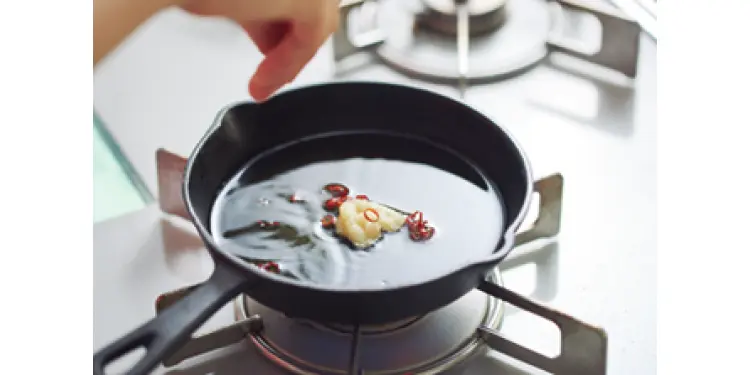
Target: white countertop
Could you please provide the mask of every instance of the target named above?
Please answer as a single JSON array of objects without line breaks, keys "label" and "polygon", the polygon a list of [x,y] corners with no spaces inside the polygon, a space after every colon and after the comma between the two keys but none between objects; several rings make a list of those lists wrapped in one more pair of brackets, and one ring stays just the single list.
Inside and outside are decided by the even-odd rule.
[{"label": "white countertop", "polygon": [[[469,89],[466,102],[509,128],[524,146],[537,176],[560,171],[565,177],[563,225],[554,265],[542,270],[549,304],[585,321],[605,327],[609,336],[609,375],[653,375],[656,369],[656,46],[648,37],[642,36],[639,75],[633,89],[564,73],[547,64],[513,80]],[[217,110],[230,102],[246,98],[246,82],[261,57],[240,31],[221,21],[193,19],[176,11],[168,11],[149,23],[96,72],[95,80],[95,107],[151,190],[156,191],[154,152],[160,146],[186,156],[214,118]],[[95,282],[100,291],[95,291],[95,343],[98,347],[152,314],[155,294],[196,280],[154,274],[165,267],[133,260],[160,225],[152,207],[138,214],[95,225]],[[533,320],[517,313],[507,319],[502,332],[522,343],[544,342]],[[326,45],[293,85],[330,80],[334,74],[330,48]],[[379,65],[358,71],[346,79],[365,79],[417,84]],[[517,282],[509,275],[506,279],[508,288],[533,290],[533,283],[520,276]],[[105,303],[116,293],[125,294],[128,303]],[[422,84],[450,95],[451,87]],[[131,311],[118,312],[124,305]],[[119,272],[110,272],[117,265]]]}]

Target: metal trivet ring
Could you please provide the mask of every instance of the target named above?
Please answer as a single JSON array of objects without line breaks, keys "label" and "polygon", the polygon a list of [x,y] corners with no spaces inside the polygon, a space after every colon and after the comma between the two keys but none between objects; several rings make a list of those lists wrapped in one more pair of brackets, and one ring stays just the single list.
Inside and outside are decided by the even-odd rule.
[{"label": "metal trivet ring", "polygon": [[[393,375],[397,374],[430,375],[438,374],[463,363],[476,355],[486,351],[487,347],[479,330],[468,339],[451,350],[432,359],[413,365],[409,368],[403,368],[391,370],[365,371],[369,375]],[[262,327],[249,333],[247,338],[266,358],[276,365],[292,373],[300,375],[342,374],[348,374],[347,369],[337,369],[318,366],[298,358],[282,349],[264,335]],[[502,301],[488,295],[484,315],[478,328],[487,328],[497,331],[501,326],[504,315],[504,305]],[[250,319],[255,319],[262,321],[261,317],[250,312],[244,296],[235,300],[235,316],[238,321],[244,321]],[[502,285],[500,272],[497,268],[487,277],[494,283]],[[402,328],[421,323],[422,317],[404,322]],[[394,330],[386,330],[382,332],[361,333],[361,335],[375,336],[379,334],[391,334]]]}]

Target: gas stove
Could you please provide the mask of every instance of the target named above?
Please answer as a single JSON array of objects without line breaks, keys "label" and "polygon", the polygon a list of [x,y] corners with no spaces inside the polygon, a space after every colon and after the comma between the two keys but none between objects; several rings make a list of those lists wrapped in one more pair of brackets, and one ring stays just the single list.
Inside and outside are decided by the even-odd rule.
[{"label": "gas stove", "polygon": [[[641,33],[638,24],[607,4],[567,0],[470,0],[463,2],[444,0],[344,0],[340,29],[290,87],[329,81],[382,81],[422,87],[463,101],[511,130],[530,158],[537,180],[538,210],[517,237],[517,247],[490,277],[504,289],[473,291],[442,310],[385,326],[352,328],[292,320],[245,297],[238,298],[215,315],[155,373],[176,375],[233,374],[406,374],[521,375],[542,373],[638,375],[655,374],[655,67],[655,44]],[[213,264],[184,213],[178,189],[184,159],[221,106],[244,98],[248,70],[261,56],[249,54],[245,37],[226,28],[201,25],[212,32],[197,35],[190,20],[177,12],[167,12],[148,26],[103,68],[96,80],[97,110],[150,191],[158,192],[158,201],[139,211],[95,225],[94,256],[95,348],[100,347],[153,316],[210,275]],[[140,61],[155,53],[174,69],[152,71]],[[199,99],[178,87],[190,75],[195,90],[209,94]],[[224,67],[221,72],[205,68],[219,64]]]}]

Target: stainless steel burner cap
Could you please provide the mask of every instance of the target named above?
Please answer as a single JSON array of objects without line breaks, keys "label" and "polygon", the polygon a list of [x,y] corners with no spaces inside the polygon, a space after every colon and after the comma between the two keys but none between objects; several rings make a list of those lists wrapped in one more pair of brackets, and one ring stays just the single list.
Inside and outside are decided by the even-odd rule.
[{"label": "stainless steel burner cap", "polygon": [[[468,9],[470,19],[469,26],[469,33],[474,36],[488,33],[498,29],[502,26],[506,18],[506,5],[508,0],[467,0],[466,5]],[[424,13],[420,14],[417,20],[419,26],[441,33],[452,35],[456,35],[457,31],[457,21],[456,0],[421,0],[425,8]]]}]

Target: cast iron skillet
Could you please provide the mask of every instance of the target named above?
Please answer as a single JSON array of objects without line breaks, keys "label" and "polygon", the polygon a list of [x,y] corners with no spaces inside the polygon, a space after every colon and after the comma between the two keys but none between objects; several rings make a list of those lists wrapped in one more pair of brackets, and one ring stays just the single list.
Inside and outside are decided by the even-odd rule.
[{"label": "cast iron skillet", "polygon": [[[183,193],[188,212],[215,262],[215,270],[207,282],[180,301],[137,329],[100,350],[93,356],[94,374],[104,374],[104,366],[133,350],[144,347],[148,352],[126,373],[134,375],[146,375],[189,338],[214,312],[242,292],[263,304],[292,317],[349,324],[374,324],[394,321],[427,313],[451,303],[478,286],[488,272],[506,257],[513,246],[514,235],[529,207],[533,182],[528,162],[516,142],[498,125],[464,104],[424,90],[381,83],[337,83],[308,87],[283,93],[264,103],[243,103],[229,106],[218,115],[215,123],[195,148],[186,165]],[[450,150],[476,166],[499,192],[505,211],[505,223],[501,229],[502,237],[494,252],[485,259],[462,267],[441,277],[405,286],[389,285],[377,290],[339,290],[310,285],[263,271],[217,246],[210,233],[209,220],[213,203],[225,183],[250,160],[264,152],[296,140],[328,134],[355,132],[381,132],[419,138]]]}]

